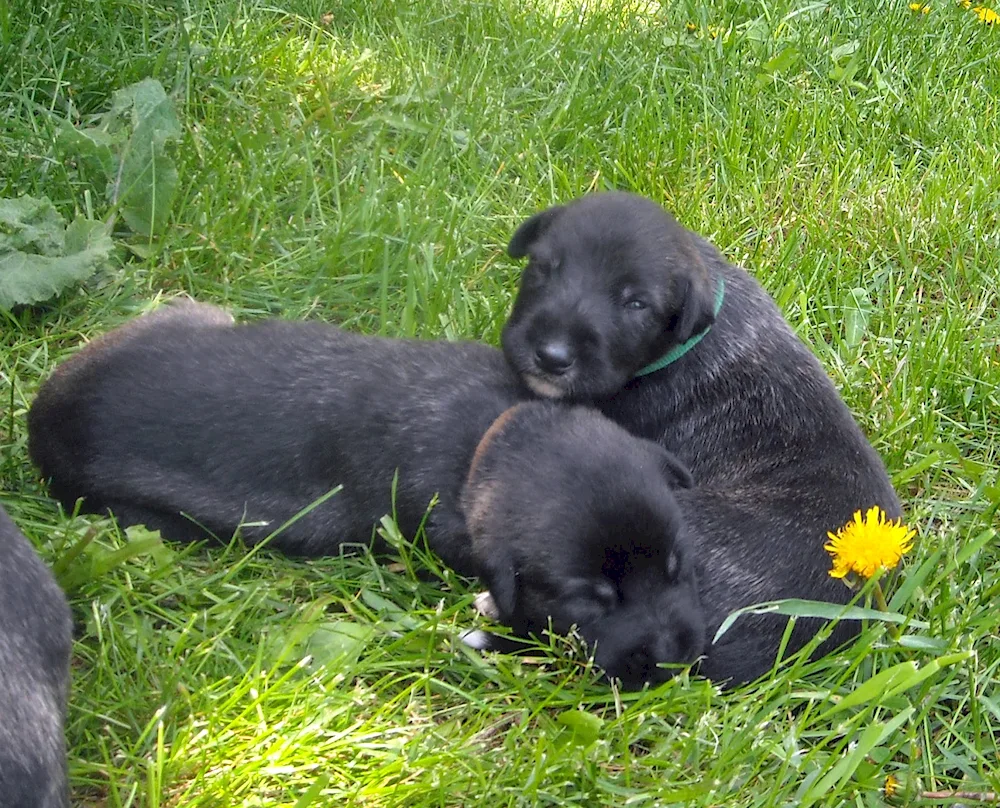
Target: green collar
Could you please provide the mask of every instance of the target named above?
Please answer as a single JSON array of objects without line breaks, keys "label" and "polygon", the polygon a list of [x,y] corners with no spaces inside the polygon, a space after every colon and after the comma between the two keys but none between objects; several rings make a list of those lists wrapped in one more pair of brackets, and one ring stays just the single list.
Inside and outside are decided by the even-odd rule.
[{"label": "green collar", "polygon": [[[676,361],[697,345],[710,330],[711,326],[709,326],[683,343],[677,345],[660,358],[649,364],[636,372],[633,378],[644,376],[657,371]],[[713,317],[717,316],[722,306],[724,298],[725,285],[723,277],[719,274]]]}]

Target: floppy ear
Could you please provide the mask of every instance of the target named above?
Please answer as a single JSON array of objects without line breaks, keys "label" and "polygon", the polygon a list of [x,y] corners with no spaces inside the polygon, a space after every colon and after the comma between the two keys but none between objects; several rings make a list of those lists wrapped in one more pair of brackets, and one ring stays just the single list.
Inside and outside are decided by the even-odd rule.
[{"label": "floppy ear", "polygon": [[689,489],[694,487],[694,479],[689,469],[676,455],[655,443],[654,445],[658,451],[660,468],[667,481],[671,486]]},{"label": "floppy ear", "polygon": [[506,550],[501,549],[492,552],[483,565],[483,576],[501,622],[508,622],[514,615],[517,603],[517,575],[513,558]]},{"label": "floppy ear", "polygon": [[507,251],[509,256],[516,259],[525,258],[534,242],[539,239],[564,209],[562,206],[554,206],[531,216],[518,227],[508,245]]},{"label": "floppy ear", "polygon": [[675,289],[677,314],[673,326],[673,338],[678,343],[683,343],[710,326],[715,321],[715,289],[706,266],[698,254],[696,245],[690,242],[678,260],[684,264],[686,271],[678,280]]}]

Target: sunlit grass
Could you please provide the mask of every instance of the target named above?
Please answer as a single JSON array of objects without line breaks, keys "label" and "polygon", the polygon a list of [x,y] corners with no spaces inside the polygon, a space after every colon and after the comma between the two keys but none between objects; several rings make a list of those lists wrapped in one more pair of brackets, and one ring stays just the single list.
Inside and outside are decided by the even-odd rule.
[{"label": "sunlit grass", "polygon": [[[71,585],[77,637],[68,732],[75,803],[88,806],[373,805],[883,805],[885,777],[898,776],[906,800],[925,789],[998,790],[998,567],[995,536],[1000,392],[1000,233],[999,32],[951,2],[914,14],[905,3],[600,3],[351,1],[272,3],[192,0],[179,6],[116,0],[0,11],[0,195],[45,194],[67,215],[106,204],[74,164],[53,150],[55,127],[102,110],[113,91],[151,75],[177,100],[186,136],[173,152],[183,181],[171,226],[150,251],[56,303],[0,319],[0,488],[12,516],[56,567],[86,535],[92,541],[60,574]],[[627,188],[656,198],[760,278],[819,357],[888,465],[919,535],[893,607],[927,623],[900,648],[873,626],[850,652],[813,664],[796,661],[764,682],[724,696],[702,679],[684,676],[644,694],[614,694],[569,641],[527,658],[482,659],[456,641],[473,624],[470,584],[440,569],[420,550],[401,546],[401,565],[360,556],[304,562],[246,549],[134,545],[106,521],[59,516],[27,460],[24,414],[41,379],[78,344],[145,309],[156,295],[184,292],[227,305],[243,318],[273,315],[326,319],[371,333],[497,340],[518,275],[502,249],[517,223],[536,209],[592,189]],[[829,714],[839,699],[890,666],[972,650],[972,658],[945,665],[912,688]],[[147,547],[123,561],[116,550]]]}]

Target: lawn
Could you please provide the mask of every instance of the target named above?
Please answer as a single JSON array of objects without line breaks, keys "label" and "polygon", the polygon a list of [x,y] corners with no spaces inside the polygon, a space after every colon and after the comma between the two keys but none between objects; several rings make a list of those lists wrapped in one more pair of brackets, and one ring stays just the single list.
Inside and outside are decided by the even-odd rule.
[{"label": "lawn", "polygon": [[[76,626],[68,732],[74,804],[85,806],[314,806],[614,805],[761,806],[952,804],[935,792],[1000,792],[1000,558],[995,531],[1000,459],[1000,26],[953,2],[930,0],[928,14],[900,2],[560,2],[556,0],[193,0],[157,4],[137,0],[23,0],[0,7],[0,197],[48,197],[63,216],[113,220],[114,260],[58,298],[0,314],[0,487],[3,504],[69,589]],[[385,522],[398,556],[291,560],[261,548],[171,545],[140,529],[121,531],[109,520],[60,513],[27,458],[25,414],[40,381],[83,342],[179,292],[225,305],[242,319],[273,316],[330,320],[367,333],[497,341],[520,271],[503,249],[517,222],[543,206],[606,187],[650,195],[758,277],[823,364],[888,466],[918,538],[890,592],[890,606],[910,618],[898,641],[878,622],[850,650],[812,664],[793,660],[759,682],[729,693],[691,673],[638,695],[612,691],[572,642],[558,640],[529,658],[481,657],[458,643],[459,632],[480,622],[471,609],[476,583],[458,578]],[[109,109],[116,91],[156,78],[172,100],[181,131],[161,148],[177,173],[176,194],[151,236],[132,232],[94,163],[65,139]]]}]

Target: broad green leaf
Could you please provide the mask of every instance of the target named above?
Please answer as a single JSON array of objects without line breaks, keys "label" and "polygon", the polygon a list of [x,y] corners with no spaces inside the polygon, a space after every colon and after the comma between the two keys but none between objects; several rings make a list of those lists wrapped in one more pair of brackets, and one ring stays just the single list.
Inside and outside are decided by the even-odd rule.
[{"label": "broad green leaf", "polygon": [[116,92],[113,96],[111,110],[102,116],[100,125],[95,128],[75,130],[67,125],[62,135],[62,142],[80,153],[100,162],[109,181],[107,197],[120,208],[122,216],[131,229],[147,237],[162,231],[166,224],[176,194],[179,181],[176,165],[166,152],[166,143],[181,137],[182,131],[173,103],[159,82],[153,79],[146,79]]},{"label": "broad green leaf", "polygon": [[122,216],[132,230],[147,237],[163,231],[180,182],[174,161],[166,154],[166,141],[179,139],[182,132],[173,104],[159,83],[153,80],[146,80],[116,93],[112,110],[130,111],[134,129],[122,155],[119,176],[113,199],[121,204]]},{"label": "broad green leaf", "polygon": [[926,628],[927,624],[920,621],[912,620],[903,614],[853,606],[846,606],[834,603],[797,599],[786,599],[757,604],[739,609],[729,614],[720,626],[712,640],[713,645],[728,631],[740,616],[747,614],[773,614],[798,617],[812,617],[825,619],[858,620],[879,620],[884,622],[899,623],[908,622],[912,628]]},{"label": "broad green leaf", "polygon": [[770,83],[777,74],[785,72],[794,66],[800,60],[800,52],[793,46],[787,46],[763,65],[761,71],[757,77],[758,83],[765,85]]},{"label": "broad green leaf", "polygon": [[19,199],[0,199],[0,309],[11,309],[14,305],[35,303],[51,298],[76,283],[87,278],[108,261],[113,245],[102,223],[81,218],[76,219],[68,228],[49,200],[23,197]]},{"label": "broad green leaf", "polygon": [[853,56],[860,46],[858,40],[852,40],[835,47],[834,47],[831,54],[831,58],[833,62],[838,63],[842,59],[846,57]]},{"label": "broad green leaf", "polygon": [[605,722],[600,717],[581,710],[571,709],[560,713],[557,717],[558,723],[571,729],[573,739],[578,745],[588,746],[598,740],[602,728]]},{"label": "broad green leaf", "polygon": [[843,698],[835,705],[816,720],[825,721],[833,715],[847,708],[871,702],[881,702],[915,686],[935,674],[943,668],[967,660],[973,656],[973,651],[965,651],[942,656],[933,660],[919,669],[914,661],[906,661],[893,666],[872,677]]},{"label": "broad green leaf", "polygon": [[289,624],[288,630],[276,631],[265,639],[264,658],[269,666],[296,664],[306,657],[311,657],[313,664],[320,666],[337,666],[349,668],[356,664],[363,650],[376,633],[373,627],[357,623],[348,619],[323,620],[307,619]]},{"label": "broad green leaf", "polygon": [[123,219],[133,231],[148,237],[162,232],[167,222],[179,185],[179,176],[173,160],[165,154],[162,144],[152,140],[143,141],[133,136],[122,166],[119,198]]},{"label": "broad green leaf", "polygon": [[849,292],[844,306],[845,328],[845,337],[847,344],[851,347],[855,347],[861,343],[866,332],[870,316],[873,308],[869,294],[865,288],[857,287]]},{"label": "broad green leaf", "polygon": [[45,256],[56,257],[63,255],[65,251],[65,221],[48,198],[34,198],[27,195],[17,198],[0,198],[0,252],[12,250]]},{"label": "broad green leaf", "polygon": [[375,634],[374,628],[348,620],[333,620],[316,625],[315,629],[304,641],[304,652],[312,656],[315,664],[322,666],[338,665],[344,667],[351,667],[356,664],[363,650]]},{"label": "broad green leaf", "polygon": [[181,137],[182,131],[171,102],[160,82],[154,79],[146,79],[115,92],[112,99],[112,108],[108,115],[120,118],[124,116],[128,117],[134,132],[145,122],[164,139]]},{"label": "broad green leaf", "polygon": [[115,92],[110,110],[102,115],[97,127],[77,128],[63,120],[57,135],[57,147],[70,154],[82,165],[97,165],[106,182],[106,197],[120,210],[122,217],[133,231],[148,237],[164,231],[177,191],[179,180],[176,166],[166,149],[166,143],[179,139],[183,132],[172,101],[156,79],[147,79]]},{"label": "broad green leaf", "polygon": [[100,128],[76,128],[67,120],[62,120],[56,132],[56,146],[61,154],[72,155],[78,164],[85,164],[89,162],[95,165],[106,181],[114,180],[117,170],[116,152],[125,138],[115,136]]}]

